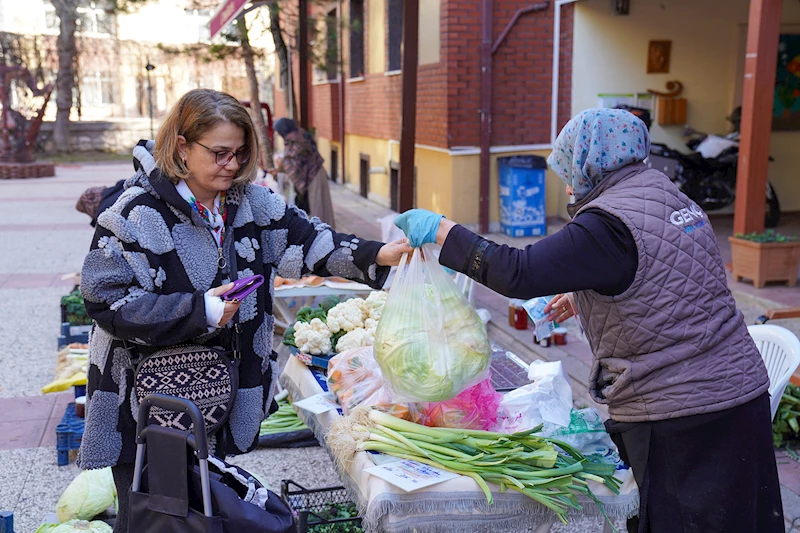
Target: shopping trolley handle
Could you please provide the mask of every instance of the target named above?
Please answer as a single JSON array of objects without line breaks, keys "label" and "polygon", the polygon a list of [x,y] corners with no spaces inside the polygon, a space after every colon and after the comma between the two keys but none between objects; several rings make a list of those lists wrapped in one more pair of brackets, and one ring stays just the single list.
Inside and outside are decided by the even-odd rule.
[{"label": "shopping trolley handle", "polygon": [[197,406],[191,400],[162,394],[154,393],[145,397],[140,403],[138,415],[136,436],[138,444],[144,444],[146,439],[146,428],[148,424],[150,409],[156,407],[176,412],[185,412],[191,417],[193,424],[193,438],[188,438],[188,443],[196,450],[198,459],[208,459],[207,437],[205,431],[205,423],[203,415]]}]

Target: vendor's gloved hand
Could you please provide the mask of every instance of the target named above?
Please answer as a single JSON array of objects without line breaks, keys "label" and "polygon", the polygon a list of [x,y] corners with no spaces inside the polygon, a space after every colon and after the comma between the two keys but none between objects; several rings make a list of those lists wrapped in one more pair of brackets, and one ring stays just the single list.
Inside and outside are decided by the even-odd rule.
[{"label": "vendor's gloved hand", "polygon": [[412,209],[398,216],[394,221],[395,225],[405,233],[409,240],[410,245],[415,248],[421,247],[423,244],[436,242],[436,235],[443,215],[422,209]]}]

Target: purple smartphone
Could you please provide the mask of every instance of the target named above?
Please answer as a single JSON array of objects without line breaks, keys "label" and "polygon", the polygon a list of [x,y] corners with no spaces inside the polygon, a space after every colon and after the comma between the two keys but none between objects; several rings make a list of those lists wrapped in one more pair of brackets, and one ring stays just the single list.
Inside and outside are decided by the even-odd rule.
[{"label": "purple smartphone", "polygon": [[234,281],[234,287],[230,290],[222,295],[221,298],[225,301],[236,302],[240,302],[263,284],[265,278],[261,275],[255,275]]}]

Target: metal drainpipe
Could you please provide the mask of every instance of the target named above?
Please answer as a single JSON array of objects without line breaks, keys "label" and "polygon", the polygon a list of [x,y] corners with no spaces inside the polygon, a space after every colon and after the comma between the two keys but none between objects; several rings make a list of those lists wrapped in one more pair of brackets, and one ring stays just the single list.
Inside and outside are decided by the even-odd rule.
[{"label": "metal drainpipe", "polygon": [[482,29],[481,52],[481,99],[480,122],[481,127],[480,146],[479,217],[479,233],[488,233],[489,219],[490,164],[490,154],[492,115],[491,111],[492,89],[492,26],[493,0],[482,0]]},{"label": "metal drainpipe", "polygon": [[346,184],[345,165],[346,158],[345,147],[345,102],[344,98],[345,88],[345,80],[343,50],[343,9],[342,0],[338,0],[337,5],[338,20],[337,21],[337,29],[339,45],[338,55],[339,65],[339,116],[340,148],[341,176],[341,184]]},{"label": "metal drainpipe", "polygon": [[561,10],[563,5],[574,3],[579,0],[556,0],[554,8],[553,61],[552,73],[553,73],[552,83],[551,106],[551,144],[554,144],[558,134],[558,102],[560,87],[560,62],[561,40]]},{"label": "metal drainpipe", "polygon": [[480,169],[479,194],[480,198],[479,211],[479,233],[488,233],[489,227],[490,158],[492,117],[492,58],[521,15],[528,13],[546,10],[549,6],[549,1],[541,2],[518,9],[506,26],[496,42],[492,43],[492,22],[493,0],[482,0],[482,19],[481,64],[481,110]]}]

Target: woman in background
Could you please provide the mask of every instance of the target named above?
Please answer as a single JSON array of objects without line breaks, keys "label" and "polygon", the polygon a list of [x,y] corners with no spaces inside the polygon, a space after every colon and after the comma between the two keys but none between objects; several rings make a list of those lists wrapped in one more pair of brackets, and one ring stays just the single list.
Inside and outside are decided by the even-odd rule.
[{"label": "woman in background", "polygon": [[283,159],[279,167],[270,172],[282,172],[288,175],[293,182],[296,192],[295,205],[309,214],[334,227],[334,215],[328,182],[328,176],[323,166],[323,159],[319,152],[315,141],[309,132],[299,127],[293,119],[281,118],[274,125],[274,130],[283,138],[285,147]]}]

